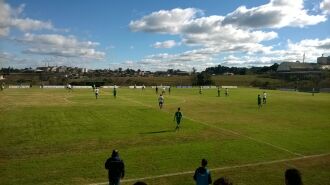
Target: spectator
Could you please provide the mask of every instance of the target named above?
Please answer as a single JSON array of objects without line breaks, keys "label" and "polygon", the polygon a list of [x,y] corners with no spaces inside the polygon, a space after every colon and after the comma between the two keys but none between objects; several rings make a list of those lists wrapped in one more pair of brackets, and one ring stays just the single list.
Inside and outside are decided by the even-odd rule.
[{"label": "spectator", "polygon": [[201,166],[202,167],[197,168],[193,177],[196,182],[196,185],[207,185],[212,183],[211,175],[209,171],[206,166],[207,166],[207,161],[206,159],[202,159]]},{"label": "spectator", "polygon": [[285,184],[288,185],[303,185],[300,172],[296,169],[292,168],[293,169],[287,169],[285,172]]},{"label": "spectator", "polygon": [[107,160],[105,164],[105,168],[109,171],[108,172],[109,185],[119,185],[120,183],[120,179],[124,178],[125,172],[124,162],[120,159],[118,150],[113,150],[111,157],[108,159]]},{"label": "spectator", "polygon": [[222,177],[220,178],[215,181],[214,181],[213,185],[233,185],[233,184],[229,179],[225,177]]}]

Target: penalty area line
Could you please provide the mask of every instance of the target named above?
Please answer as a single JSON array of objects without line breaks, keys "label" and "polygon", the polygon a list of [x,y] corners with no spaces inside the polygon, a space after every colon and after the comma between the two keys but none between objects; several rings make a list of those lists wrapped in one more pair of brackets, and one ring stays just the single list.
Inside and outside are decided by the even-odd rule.
[{"label": "penalty area line", "polygon": [[[234,169],[239,168],[254,167],[258,166],[274,164],[288,162],[297,161],[306,159],[310,159],[315,158],[322,157],[330,155],[330,153],[323,153],[325,154],[320,154],[305,156],[293,158],[289,158],[276,160],[260,162],[255,163],[251,163],[239,165],[227,166],[223,167],[211,168],[208,170],[213,171],[221,171]],[[141,178],[125,179],[120,182],[131,182],[147,180],[161,178],[167,177],[185,175],[192,174],[196,171],[185,171],[183,172],[171,173],[160,175],[144,177]],[[101,183],[97,183],[87,184],[90,185],[105,185],[109,183],[110,182],[99,182]]]}]

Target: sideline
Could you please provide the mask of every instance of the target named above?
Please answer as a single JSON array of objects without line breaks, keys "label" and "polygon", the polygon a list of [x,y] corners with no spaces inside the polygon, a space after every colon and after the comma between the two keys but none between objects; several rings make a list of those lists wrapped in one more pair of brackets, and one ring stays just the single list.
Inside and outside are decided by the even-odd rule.
[{"label": "sideline", "polygon": [[[257,166],[275,164],[285,162],[297,161],[307,159],[322,157],[330,155],[330,153],[323,153],[325,154],[321,154],[305,156],[300,157],[283,159],[277,160],[268,161],[253,163],[238,165],[229,166],[213,168],[209,169],[211,171],[218,171],[234,169],[238,168],[253,167]],[[185,171],[183,172],[171,173],[160,175],[144,177],[141,178],[125,179],[120,182],[131,182],[147,180],[161,178],[165,177],[178,176],[183,175],[192,174],[196,171]],[[102,183],[97,183],[87,184],[90,185],[105,185],[109,183],[110,182],[100,182]]]}]

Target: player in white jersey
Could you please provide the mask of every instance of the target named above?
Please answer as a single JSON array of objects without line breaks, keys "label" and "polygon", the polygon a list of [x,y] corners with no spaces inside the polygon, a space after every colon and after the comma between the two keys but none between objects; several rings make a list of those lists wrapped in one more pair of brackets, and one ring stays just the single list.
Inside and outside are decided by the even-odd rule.
[{"label": "player in white jersey", "polygon": [[266,92],[263,92],[263,104],[266,104],[267,94]]},{"label": "player in white jersey", "polygon": [[159,104],[159,108],[162,109],[164,102],[164,97],[161,93],[158,99]]},{"label": "player in white jersey", "polygon": [[99,88],[97,86],[95,90],[95,95],[96,99],[98,99],[99,93]]}]

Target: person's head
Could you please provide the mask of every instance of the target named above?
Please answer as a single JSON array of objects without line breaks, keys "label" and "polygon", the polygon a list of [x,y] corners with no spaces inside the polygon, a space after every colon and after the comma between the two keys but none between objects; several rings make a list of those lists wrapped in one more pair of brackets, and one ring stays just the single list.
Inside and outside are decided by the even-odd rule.
[{"label": "person's head", "polygon": [[286,185],[301,185],[303,184],[302,181],[300,172],[296,169],[292,168],[293,169],[287,169],[285,172],[285,181]]},{"label": "person's head", "polygon": [[260,94],[258,94],[258,97],[260,97]]},{"label": "person's head", "polygon": [[178,111],[180,111],[180,107],[179,106]]},{"label": "person's head", "polygon": [[132,185],[148,185],[146,183],[141,181],[137,181],[137,182]]},{"label": "person's head", "polygon": [[112,151],[112,153],[111,157],[115,157],[119,156],[119,151],[115,149]]},{"label": "person's head", "polygon": [[201,163],[202,167],[206,167],[208,162],[207,161],[206,159],[202,159]]},{"label": "person's head", "polygon": [[225,177],[222,177],[214,181],[213,185],[232,185],[233,184],[229,179]]}]

